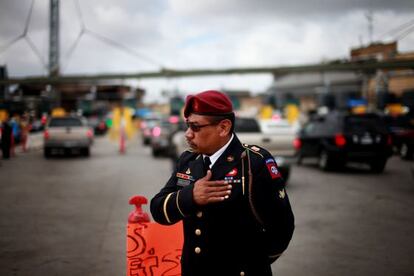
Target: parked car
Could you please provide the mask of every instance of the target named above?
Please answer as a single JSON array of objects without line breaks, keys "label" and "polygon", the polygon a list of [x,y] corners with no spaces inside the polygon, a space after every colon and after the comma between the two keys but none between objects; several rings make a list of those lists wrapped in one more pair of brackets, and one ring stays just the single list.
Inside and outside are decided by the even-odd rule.
[{"label": "parked car", "polygon": [[159,115],[152,114],[146,116],[142,119],[140,128],[141,128],[142,143],[145,145],[149,145],[151,144],[152,132],[152,128],[158,124],[159,124],[160,121],[162,117]]},{"label": "parked car", "polygon": [[104,135],[107,133],[108,129],[104,118],[96,117],[92,117],[88,118],[88,126],[92,128],[94,130],[94,134],[97,135]]},{"label": "parked car", "polygon": [[[288,180],[290,173],[291,158],[294,156],[295,152],[293,145],[293,141],[295,137],[295,133],[293,131],[289,136],[287,133],[279,135],[275,133],[263,133],[259,124],[255,118],[237,117],[235,121],[235,132],[241,142],[245,144],[262,146],[270,152],[275,157],[279,170],[286,182]],[[184,137],[184,130],[176,132],[173,136],[172,141],[174,148],[174,154],[176,158],[185,150],[189,147],[188,146]]]},{"label": "parked car", "polygon": [[305,158],[313,157],[318,159],[318,165],[323,170],[339,169],[349,162],[358,162],[368,164],[373,172],[381,173],[384,169],[388,159],[392,154],[392,143],[391,136],[385,125],[382,117],[376,114],[351,114],[344,112],[334,112],[321,116],[317,115],[310,119],[299,132],[295,142],[299,164]]},{"label": "parked car", "polygon": [[90,148],[93,142],[93,131],[87,124],[86,119],[79,117],[65,116],[63,117],[51,117],[47,124],[44,133],[44,155],[47,159],[54,153],[63,151],[65,153],[76,151],[85,156],[90,156]]},{"label": "parked car", "polygon": [[410,160],[414,159],[414,118],[408,114],[405,114],[396,116],[387,115],[383,117],[389,130],[392,136],[394,151],[399,154],[401,158],[406,160]]},{"label": "parked car", "polygon": [[30,132],[31,133],[35,133],[40,132],[44,130],[44,123],[43,125],[40,119],[36,119],[31,123]]},{"label": "parked car", "polygon": [[173,153],[172,136],[179,130],[183,130],[183,122],[179,120],[178,116],[172,116],[161,119],[152,129],[151,132],[151,137],[150,141],[152,154],[155,157],[161,156],[170,157]]}]

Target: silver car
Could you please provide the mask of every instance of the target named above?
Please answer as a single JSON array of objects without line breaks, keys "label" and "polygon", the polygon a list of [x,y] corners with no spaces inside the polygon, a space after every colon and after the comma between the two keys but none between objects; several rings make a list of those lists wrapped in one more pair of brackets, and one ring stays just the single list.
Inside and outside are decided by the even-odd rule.
[{"label": "silver car", "polygon": [[52,117],[47,124],[44,134],[44,155],[47,159],[49,157],[54,153],[58,153],[60,152],[67,153],[76,151],[85,156],[90,156],[90,148],[93,142],[93,130],[88,126],[86,121],[84,118],[68,116],[63,117]]}]

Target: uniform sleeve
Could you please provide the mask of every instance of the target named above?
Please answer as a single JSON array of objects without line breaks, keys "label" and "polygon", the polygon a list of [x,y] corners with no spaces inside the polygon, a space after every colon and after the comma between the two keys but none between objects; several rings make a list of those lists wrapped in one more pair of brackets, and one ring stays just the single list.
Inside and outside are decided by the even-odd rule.
[{"label": "uniform sleeve", "polygon": [[[177,170],[176,168],[171,176],[166,185],[162,188],[160,192],[155,195],[151,200],[150,209],[153,219],[160,224],[169,225],[173,224],[181,220],[185,217],[189,216],[195,213],[196,210],[194,201],[193,200],[193,182],[187,186],[182,188],[177,185],[177,178],[176,176]],[[180,163],[181,158],[178,162],[177,169]]]},{"label": "uniform sleeve", "polygon": [[264,153],[262,158],[256,158],[256,171],[253,176],[252,199],[253,208],[260,220],[266,235],[272,235],[266,239],[269,243],[273,243],[269,247],[271,259],[272,262],[279,257],[288,246],[293,234],[294,228],[294,217],[286,190],[283,178],[278,170],[276,162],[272,156],[268,153]]}]

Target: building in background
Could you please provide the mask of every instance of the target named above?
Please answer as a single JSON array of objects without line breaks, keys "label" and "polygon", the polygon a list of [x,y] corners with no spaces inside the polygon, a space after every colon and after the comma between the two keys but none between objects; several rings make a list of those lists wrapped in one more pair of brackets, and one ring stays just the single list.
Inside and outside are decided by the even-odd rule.
[{"label": "building in background", "polygon": [[[414,104],[414,70],[378,70],[372,74],[364,74],[357,72],[339,72],[302,73],[290,74],[280,77],[275,77],[273,84],[269,87],[267,93],[269,98],[269,102],[276,108],[281,109],[292,101],[296,101],[299,105],[302,111],[308,111],[317,109],[321,105],[327,106],[333,108],[346,108],[350,99],[365,98],[372,109],[383,109],[388,102],[399,101],[403,101],[403,105],[409,106],[414,111]],[[380,61],[414,58],[414,52],[406,53],[399,53],[397,47],[397,42],[389,43],[374,43],[367,46],[351,49],[350,56],[350,61],[382,60]]]}]

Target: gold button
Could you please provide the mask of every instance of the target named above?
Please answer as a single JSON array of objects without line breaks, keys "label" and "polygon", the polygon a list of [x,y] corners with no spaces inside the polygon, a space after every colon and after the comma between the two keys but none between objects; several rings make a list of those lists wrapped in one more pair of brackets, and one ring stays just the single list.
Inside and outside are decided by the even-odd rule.
[{"label": "gold button", "polygon": [[195,232],[196,235],[199,236],[201,235],[201,230],[200,229],[196,229]]},{"label": "gold button", "polygon": [[240,276],[244,276],[245,275],[244,271],[241,271],[240,274]]},{"label": "gold button", "polygon": [[198,254],[201,252],[201,248],[200,247],[196,247],[195,249],[195,253]]},{"label": "gold button", "polygon": [[203,214],[200,210],[199,213],[198,211],[196,215],[199,219],[200,218],[204,215]]}]

